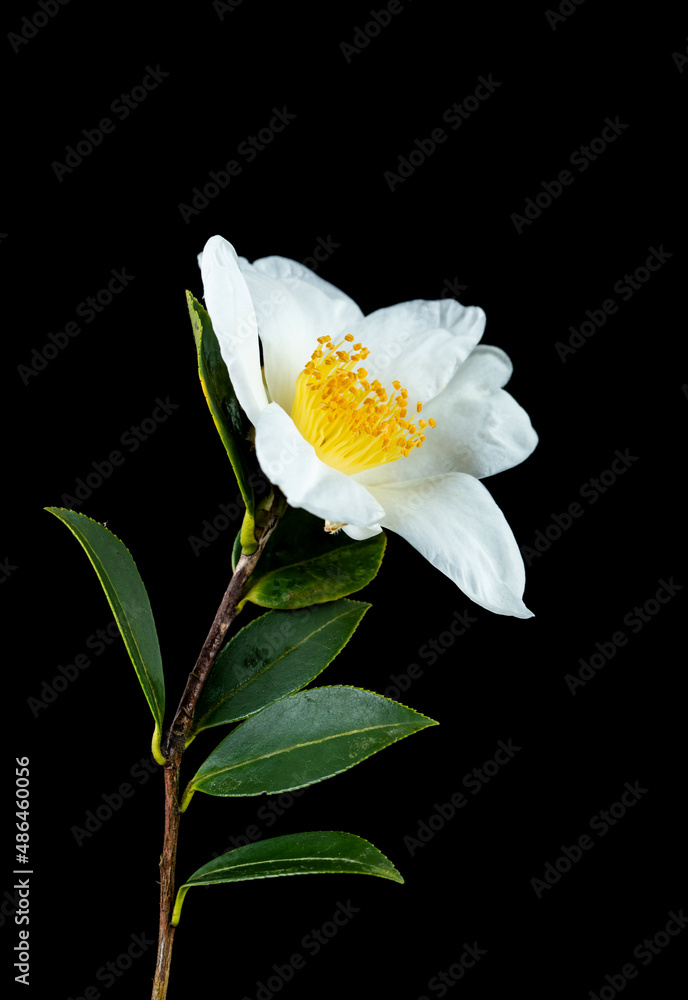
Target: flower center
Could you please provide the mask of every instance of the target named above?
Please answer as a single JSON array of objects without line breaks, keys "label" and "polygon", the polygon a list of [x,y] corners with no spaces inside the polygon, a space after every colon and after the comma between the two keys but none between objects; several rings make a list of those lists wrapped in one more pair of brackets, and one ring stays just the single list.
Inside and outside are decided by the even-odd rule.
[{"label": "flower center", "polygon": [[[391,395],[378,380],[367,382],[367,369],[355,365],[368,357],[370,350],[359,343],[353,344],[354,336],[349,334],[337,345],[327,336],[318,337],[318,346],[297,379],[291,416],[303,437],[313,445],[319,458],[328,465],[350,475],[408,456],[414,448],[420,448],[425,439],[424,429],[437,426],[432,418],[428,421],[418,418],[418,425],[407,420],[408,392],[395,379]],[[415,405],[415,414],[422,412],[422,401]],[[351,352],[341,348],[345,341],[352,345]]]}]

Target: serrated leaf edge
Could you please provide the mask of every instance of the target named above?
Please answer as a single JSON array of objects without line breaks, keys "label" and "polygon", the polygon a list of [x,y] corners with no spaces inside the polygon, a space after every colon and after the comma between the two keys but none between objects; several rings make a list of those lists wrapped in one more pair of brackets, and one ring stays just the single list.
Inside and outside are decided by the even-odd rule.
[{"label": "serrated leaf edge", "polygon": [[[323,690],[328,688],[333,689],[346,689],[362,691],[381,699],[403,707],[417,716],[425,722],[425,724],[408,732],[402,734],[395,738],[389,746],[413,734],[431,726],[440,724],[435,720],[433,720],[412,708],[394,700],[364,688],[359,688],[352,685],[322,685],[308,690],[313,691]],[[344,772],[359,764],[380,751],[374,750],[370,753],[349,765],[320,778],[301,784],[293,785],[280,789],[271,790],[270,794],[275,795],[296,789],[307,787],[328,779]],[[341,733],[339,733],[334,736],[319,740],[308,741],[283,750],[274,751],[270,753],[261,755],[255,758],[251,758],[251,761],[263,759],[301,747],[318,743],[323,743],[330,739],[334,739],[360,732],[364,732],[381,728],[385,728],[385,723],[378,726],[370,726]],[[193,794],[198,791],[213,795],[216,797],[227,797],[231,798],[248,797],[255,795],[263,794],[262,792],[231,795],[219,795],[209,792],[202,788],[200,784],[195,784],[195,776],[189,783],[186,788],[181,802],[180,811],[184,812],[187,808]],[[244,760],[241,764],[230,767],[224,767],[204,774],[200,780],[204,781],[209,777],[231,770],[248,762]],[[224,739],[227,739],[235,733],[242,726],[238,726]],[[298,694],[303,693],[302,690],[286,697],[294,697]],[[261,713],[257,713],[250,719],[255,719]],[[282,702],[288,699],[277,699]],[[398,723],[400,727],[404,724]],[[271,705],[277,704],[274,701]],[[266,709],[271,706],[265,706]]]},{"label": "serrated leaf edge", "polygon": [[[103,586],[103,591],[116,619],[120,617],[126,619],[131,636],[139,656],[142,667],[149,684],[152,697],[159,715],[158,716],[145,689],[144,694],[151,710],[156,724],[154,738],[154,743],[159,742],[164,715],[164,705],[160,708],[152,680],[128,617],[123,606],[119,615],[111,600],[107,590]],[[72,533],[81,545],[90,561],[102,585],[101,575],[91,554],[91,546],[85,543],[69,522],[59,517],[56,511],[66,511],[84,518],[97,525],[107,532],[121,544],[131,559],[138,575],[150,606],[150,599],[131,552],[123,541],[100,522],[80,512],[73,511],[69,508],[59,507],[44,507],[46,511],[54,514]],[[121,636],[136,672],[138,673],[137,665],[127,639],[120,628]],[[151,606],[151,615],[159,650],[159,639]],[[106,576],[113,590],[116,590],[107,571]],[[164,760],[157,763],[164,763]]]},{"label": "serrated leaf edge", "polygon": [[[350,601],[350,605],[357,605],[356,609],[349,607],[340,614],[330,619],[288,649],[257,673],[227,694],[224,698],[215,703],[215,707],[201,718],[198,725],[194,722],[190,735],[189,740],[201,732],[211,728],[237,721],[237,719],[223,720],[210,726],[202,726],[201,722],[210,715],[215,713],[221,705],[247,685],[251,683],[316,634],[342,618],[356,613],[362,608],[357,622],[351,634],[321,669],[302,685],[294,691],[282,696],[287,697],[302,690],[324,671],[349,642],[362,620],[364,615],[372,605],[368,602],[362,602]],[[286,613],[280,609],[271,609],[263,615],[246,625],[235,634],[226,648],[230,648],[232,643],[244,632],[255,626],[265,618],[274,613]],[[240,716],[241,720],[260,713],[262,708],[248,716]],[[276,698],[270,704],[282,698]]]},{"label": "serrated leaf edge", "polygon": [[[260,607],[271,607],[254,600],[251,596],[255,589],[265,581],[287,570],[310,563],[318,564],[320,560],[331,559],[339,552],[352,549],[350,545],[343,545],[329,552],[321,553],[320,555],[293,562],[286,563],[268,572],[263,576],[251,582],[250,588],[244,596],[242,602],[250,601]],[[382,536],[382,545],[376,575],[385,553],[387,538],[385,532],[381,532],[361,542],[351,539],[352,545],[368,543]],[[374,577],[367,583],[353,589],[337,595],[333,600],[341,599],[359,591],[369,584]],[[272,608],[272,610],[292,610],[289,608]],[[329,601],[320,601],[319,603],[329,603]]]},{"label": "serrated leaf edge", "polygon": [[[398,870],[386,856],[373,844],[365,838],[347,831],[327,830],[318,831],[303,831],[297,834],[292,834],[284,836],[298,836],[309,833],[332,833],[354,838],[376,851],[388,862],[391,870],[397,877],[383,870],[377,871],[373,870],[354,872],[341,869],[332,869],[322,872],[281,872],[262,875],[256,875],[224,880],[220,879],[215,879],[209,882],[205,881],[192,882],[195,874],[189,877],[179,888],[176,899],[171,924],[176,927],[179,922],[182,905],[187,892],[190,888],[203,885],[226,884],[235,881],[303,875],[332,874],[371,875],[378,877],[386,878],[399,884],[404,884],[404,880]],[[353,864],[364,864],[354,859],[344,858],[340,856],[332,858],[320,856],[308,856],[304,855],[299,858],[284,859],[295,862],[300,860],[347,861]],[[279,858],[271,861],[259,862],[250,862],[225,869],[235,871],[239,868],[250,865],[277,863]],[[269,838],[264,844],[282,838]],[[235,853],[231,851],[226,854]]]}]

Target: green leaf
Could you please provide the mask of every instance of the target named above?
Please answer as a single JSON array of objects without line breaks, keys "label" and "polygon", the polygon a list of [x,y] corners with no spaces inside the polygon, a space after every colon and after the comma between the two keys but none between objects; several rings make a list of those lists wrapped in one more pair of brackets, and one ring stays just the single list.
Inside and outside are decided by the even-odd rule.
[{"label": "green leaf", "polygon": [[363,541],[355,541],[343,533],[329,534],[324,531],[322,520],[305,511],[290,508],[268,542],[242,602],[249,601],[260,606],[279,609],[297,609],[347,596],[368,584],[377,575],[384,553],[386,538],[383,532]]},{"label": "green leaf", "polygon": [[242,796],[279,793],[313,784],[346,770],[397,740],[437,723],[407,707],[369,691],[347,686],[334,686],[308,689],[274,702],[233,730],[219,745],[201,766],[187,788],[181,807],[183,812],[195,790],[218,796]]},{"label": "green leaf", "polygon": [[294,692],[305,686],[324,670],[348,641],[370,605],[344,599],[298,611],[271,611],[252,622],[235,635],[219,654],[202,692],[195,712],[191,738],[204,729],[236,721],[257,713],[268,704]]},{"label": "green leaf", "polygon": [[251,518],[255,515],[254,497],[251,482],[252,463],[247,439],[251,426],[238,401],[208,313],[188,290],[186,297],[198,354],[199,374],[206,399],[215,424],[231,462],[248,513]]},{"label": "green leaf", "polygon": [[403,878],[387,858],[375,847],[364,839],[350,833],[335,831],[313,831],[282,836],[246,845],[220,856],[197,870],[179,889],[171,924],[177,927],[184,898],[189,888],[200,885],[207,885],[287,875],[339,873],[372,875],[389,879],[403,884]]},{"label": "green leaf", "polygon": [[44,508],[53,514],[66,525],[82,545],[100,580],[151,710],[155,721],[155,733],[153,739],[153,753],[158,763],[165,764],[165,759],[159,751],[165,704],[164,678],[159,644],[150,602],[142,580],[132,557],[123,543],[103,525],[87,516],[65,508],[48,507]]}]

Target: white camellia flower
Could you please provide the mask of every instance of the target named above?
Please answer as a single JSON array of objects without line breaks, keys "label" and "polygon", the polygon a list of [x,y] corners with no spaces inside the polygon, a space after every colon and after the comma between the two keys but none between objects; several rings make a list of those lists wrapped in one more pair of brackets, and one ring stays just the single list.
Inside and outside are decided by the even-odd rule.
[{"label": "white camellia flower", "polygon": [[365,539],[387,528],[402,536],[478,605],[497,613],[523,618],[533,616],[522,601],[526,575],[520,551],[504,515],[479,480],[519,464],[531,454],[538,440],[525,411],[502,388],[512,373],[511,361],[501,349],[479,344],[485,325],[485,312],[450,299],[435,301],[416,300],[377,310],[366,317],[351,298],[298,262],[273,255],[249,263],[222,237],[214,236],[200,255],[206,305],[239,402],[255,427],[257,460],[269,480],[280,488],[291,507],[302,508],[325,520],[325,530],[343,529],[353,539]]}]

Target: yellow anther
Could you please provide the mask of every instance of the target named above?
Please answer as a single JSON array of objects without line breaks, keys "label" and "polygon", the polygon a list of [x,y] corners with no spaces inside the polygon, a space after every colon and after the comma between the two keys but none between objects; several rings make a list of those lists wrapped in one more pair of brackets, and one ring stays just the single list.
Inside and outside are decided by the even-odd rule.
[{"label": "yellow anther", "polygon": [[429,426],[433,428],[436,427],[436,420],[435,422],[434,418],[429,418],[428,422]]},{"label": "yellow anther", "polygon": [[421,419],[419,422],[419,428],[422,430],[426,428],[427,427],[427,423],[426,421]]},{"label": "yellow anther", "polygon": [[[425,440],[422,433],[416,434],[416,426],[404,419],[407,413],[408,393],[397,379],[392,382],[394,389],[390,394],[377,378],[370,383],[367,379],[368,371],[364,368],[353,369],[355,363],[368,357],[370,350],[359,343],[354,345],[355,355],[341,349],[343,343],[352,344],[355,336],[347,333],[337,345],[327,336],[317,337],[317,346],[297,379],[291,415],[303,437],[313,445],[319,458],[333,468],[352,474],[406,457]],[[420,432],[429,425],[423,419],[419,424]],[[421,413],[422,403],[417,402],[415,411]]]}]

